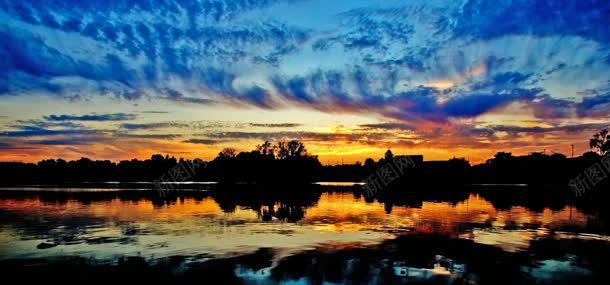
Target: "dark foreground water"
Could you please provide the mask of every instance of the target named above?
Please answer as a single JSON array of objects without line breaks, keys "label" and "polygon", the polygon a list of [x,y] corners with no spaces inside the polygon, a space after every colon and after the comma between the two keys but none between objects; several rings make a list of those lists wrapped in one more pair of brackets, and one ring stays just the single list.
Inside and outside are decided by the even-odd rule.
[{"label": "dark foreground water", "polygon": [[6,188],[0,190],[0,266],[5,276],[17,275],[21,280],[42,278],[47,281],[60,280],[65,283],[117,280],[153,283],[177,282],[207,284],[400,284],[404,283],[459,284],[585,284],[589,283],[608,284],[610,241],[606,221],[594,210],[578,209],[567,204],[533,209],[503,202],[501,208],[475,193],[449,199],[394,201],[366,200],[354,191],[329,192],[320,185],[322,191],[289,198],[245,198],[211,192],[182,192],[178,195],[161,198],[154,192],[111,189],[70,189]]}]

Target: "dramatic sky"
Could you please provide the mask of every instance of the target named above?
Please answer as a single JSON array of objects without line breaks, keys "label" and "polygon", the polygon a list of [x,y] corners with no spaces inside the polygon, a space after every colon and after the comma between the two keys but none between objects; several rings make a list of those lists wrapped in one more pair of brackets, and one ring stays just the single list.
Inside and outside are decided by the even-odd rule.
[{"label": "dramatic sky", "polygon": [[596,131],[610,124],[610,2],[605,0],[528,0],[441,0],[411,1],[243,0],[151,1],[119,0],[58,1],[0,0],[0,161],[35,161],[47,157],[110,159],[146,158],[155,153],[210,159],[225,146],[247,151],[264,140],[300,139],[324,163],[363,161],[368,156],[379,158],[388,147],[395,153],[424,154],[426,160],[466,157],[477,163],[504,149],[517,154],[539,151],[570,153],[570,145],[574,143],[577,155],[588,150],[587,139]]}]

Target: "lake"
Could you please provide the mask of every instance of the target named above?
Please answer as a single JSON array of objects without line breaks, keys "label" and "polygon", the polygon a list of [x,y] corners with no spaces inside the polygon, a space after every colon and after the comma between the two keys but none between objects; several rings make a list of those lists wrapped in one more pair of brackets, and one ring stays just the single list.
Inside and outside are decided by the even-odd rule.
[{"label": "lake", "polygon": [[610,251],[610,239],[605,219],[599,213],[567,204],[532,208],[521,205],[496,205],[479,193],[467,193],[461,197],[399,201],[368,199],[350,188],[322,184],[313,193],[289,198],[237,198],[214,191],[183,191],[174,196],[156,197],[157,192],[138,189],[93,188],[4,188],[0,190],[0,265],[16,274],[43,273],[51,279],[70,272],[75,279],[125,277],[127,272],[144,274],[137,279],[195,281],[204,278],[222,278],[223,283],[261,284],[405,283],[410,282],[437,284],[467,283],[472,284],[513,284],[582,281],[603,283],[608,263],[605,259]]}]

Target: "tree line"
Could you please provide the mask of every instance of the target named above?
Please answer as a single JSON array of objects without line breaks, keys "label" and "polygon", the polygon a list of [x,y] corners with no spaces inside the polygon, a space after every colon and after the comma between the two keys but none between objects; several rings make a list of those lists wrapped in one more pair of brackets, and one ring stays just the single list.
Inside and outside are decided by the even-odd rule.
[{"label": "tree line", "polygon": [[[252,150],[239,152],[233,148],[223,148],[215,158],[207,162],[205,168],[198,170],[192,179],[196,181],[249,182],[270,182],[343,181],[361,181],[395,157],[390,149],[379,159],[367,158],[362,165],[359,161],[353,164],[322,166],[316,155],[310,155],[303,142],[297,140],[274,142],[264,141]],[[454,158],[444,162],[425,162],[418,166],[410,177],[411,181],[439,181],[438,177],[442,175],[444,181],[461,182],[483,181],[488,182],[539,181],[549,176],[568,178],[610,151],[610,136],[606,129],[594,134],[590,141],[591,150],[573,160],[569,160],[565,155],[558,153],[549,154],[536,152],[521,156],[514,156],[509,152],[498,152],[494,157],[479,165],[472,166],[465,159]],[[36,163],[0,162],[0,184],[29,183],[104,181],[154,181],[180,163],[187,163],[192,161],[167,155],[155,154],[149,159],[141,160],[135,159],[116,162],[108,160],[93,160],[84,157],[78,160],[48,159]]]}]

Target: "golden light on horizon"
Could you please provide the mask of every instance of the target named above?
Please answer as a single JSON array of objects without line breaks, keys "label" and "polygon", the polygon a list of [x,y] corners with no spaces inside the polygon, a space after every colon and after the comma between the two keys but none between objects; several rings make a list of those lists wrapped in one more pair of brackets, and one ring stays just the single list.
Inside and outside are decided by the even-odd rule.
[{"label": "golden light on horizon", "polygon": [[440,89],[448,89],[454,87],[456,84],[457,83],[453,81],[448,79],[439,79],[441,80],[431,81],[423,84],[423,86],[428,87],[430,87]]}]

